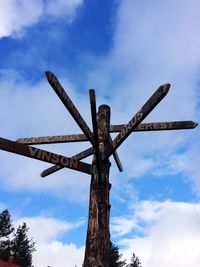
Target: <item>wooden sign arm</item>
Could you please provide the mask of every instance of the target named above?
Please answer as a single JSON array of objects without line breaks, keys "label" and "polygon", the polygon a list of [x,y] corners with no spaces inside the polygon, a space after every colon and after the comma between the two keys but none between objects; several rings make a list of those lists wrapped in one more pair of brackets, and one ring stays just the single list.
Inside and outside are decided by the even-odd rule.
[{"label": "wooden sign arm", "polygon": [[[172,122],[160,122],[146,123],[142,123],[131,132],[136,132],[155,131],[174,130],[188,129],[192,129],[196,127],[197,127],[198,123],[191,121],[176,121]],[[125,124],[120,124],[122,125],[110,125],[110,133],[119,132],[124,128]],[[123,170],[123,168],[119,158],[117,154],[117,151],[113,151],[113,156],[120,172],[124,171]]]},{"label": "wooden sign arm", "polygon": [[110,156],[122,143],[131,133],[147,116],[159,103],[167,94],[169,92],[170,84],[166,84],[161,86],[156,90],[156,91],[143,106],[128,123],[124,126],[120,132],[115,138],[112,143],[108,148],[106,152],[105,159],[110,157]]},{"label": "wooden sign arm", "polygon": [[47,144],[60,143],[77,142],[89,141],[85,134],[75,134],[73,135],[66,135],[48,136],[38,137],[24,138],[20,138],[16,140],[16,142],[29,145],[36,144]]},{"label": "wooden sign arm", "polygon": [[97,117],[96,104],[95,91],[94,89],[90,89],[89,91],[90,101],[91,113],[93,129],[94,142],[94,146],[95,152],[96,162],[95,164],[97,168],[98,176],[98,182],[101,182],[101,157],[99,147],[98,127],[97,122]]},{"label": "wooden sign arm", "polygon": [[[156,131],[173,130],[192,129],[198,126],[198,123],[197,123],[193,121],[174,121],[170,122],[161,122],[143,123],[139,124],[132,132],[137,132],[152,131]],[[111,125],[110,128],[110,133],[119,132],[125,127],[125,124],[121,124],[119,125]]]},{"label": "wooden sign arm", "polygon": [[94,142],[93,139],[93,135],[90,129],[81,115],[69,97],[62,86],[59,82],[56,77],[52,72],[48,71],[46,71],[46,76],[49,83],[54,90],[57,95],[60,99],[71,115],[79,126],[80,128],[87,137],[93,146]]},{"label": "wooden sign arm", "polygon": [[[91,147],[73,156],[72,159],[79,160],[83,159],[93,154],[93,147]],[[45,170],[41,173],[41,177],[43,177],[43,178],[62,169],[64,168],[64,167],[56,165],[53,166]]]},{"label": "wooden sign arm", "polygon": [[93,174],[92,165],[88,164],[75,159],[70,158],[57,154],[40,149],[30,146],[18,143],[7,139],[1,138],[0,139],[0,149],[13,153],[21,155],[39,160],[50,163],[58,165],[64,167],[79,171],[89,174]]},{"label": "wooden sign arm", "polygon": [[[75,135],[69,135],[49,136],[40,137],[26,138],[21,138],[16,140],[16,142],[17,142],[30,145],[33,144],[43,144],[60,143],[73,142],[88,141],[88,138],[83,134],[77,134]],[[53,166],[43,171],[41,174],[42,177],[45,177],[51,174],[64,168],[64,167],[56,165]],[[80,160],[91,155],[93,152],[93,148],[90,148],[72,157],[74,159]]]},{"label": "wooden sign arm", "polygon": [[123,167],[119,158],[117,151],[114,151],[113,154],[114,159],[119,171],[122,172],[123,172]]},{"label": "wooden sign arm", "polygon": [[[123,167],[119,158],[117,151],[114,151],[113,153],[113,157],[117,166],[119,171],[122,172],[123,172]],[[110,135],[109,136],[110,143],[112,143],[112,139]]]}]

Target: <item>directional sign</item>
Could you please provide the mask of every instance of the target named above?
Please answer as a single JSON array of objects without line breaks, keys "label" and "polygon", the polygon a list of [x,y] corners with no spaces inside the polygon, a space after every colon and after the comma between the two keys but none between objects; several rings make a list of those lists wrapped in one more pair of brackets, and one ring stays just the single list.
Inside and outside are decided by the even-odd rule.
[{"label": "directional sign", "polygon": [[[82,152],[75,155],[70,159],[80,160],[85,158],[93,154],[93,147],[90,147],[92,148],[88,148],[87,150],[82,151]],[[45,170],[41,173],[41,177],[45,177],[60,170],[64,168],[64,167],[56,165],[53,166]]]},{"label": "directional sign", "polygon": [[46,75],[47,79],[50,84],[60,99],[72,116],[83,132],[87,137],[92,144],[93,144],[92,132],[91,131],[83,118],[67,94],[62,86],[59,82],[56,77],[52,72],[48,71],[47,70]]},{"label": "directional sign", "polygon": [[25,138],[21,138],[16,140],[16,142],[30,145],[33,144],[44,144],[59,143],[76,142],[88,141],[88,138],[83,134],[76,134],[72,135],[66,135],[48,136],[39,137]]},{"label": "directional sign", "polygon": [[122,172],[123,172],[123,167],[120,160],[118,155],[116,150],[115,152],[114,150],[113,155],[114,159],[117,165],[119,171]]},{"label": "directional sign", "polygon": [[86,173],[91,174],[93,173],[91,164],[84,163],[78,160],[70,158],[53,153],[43,150],[30,146],[22,144],[20,144],[16,142],[2,138],[0,138],[0,149],[10,152],[14,153],[28,157],[55,164],[64,167],[72,169]]},{"label": "directional sign", "polygon": [[[135,132],[142,131],[155,131],[172,130],[178,130],[187,129],[191,129],[195,128],[198,124],[198,123],[191,121],[175,121],[171,122],[161,122],[143,123],[139,124],[133,131]],[[120,124],[122,125],[111,125],[110,128],[110,132],[120,132],[125,126],[125,124]]]},{"label": "directional sign", "polygon": [[96,107],[95,90],[93,89],[91,89],[89,90],[90,100],[91,113],[93,129],[94,142],[94,146],[96,158],[96,164],[98,175],[98,181],[101,182],[101,157],[99,149],[99,139],[98,134],[97,117]]},{"label": "directional sign", "polygon": [[155,107],[167,94],[169,92],[170,84],[166,84],[161,86],[156,90],[156,91],[143,106],[129,122],[124,126],[120,132],[116,137],[113,142],[108,148],[105,158],[108,158],[121,144],[131,133],[145,118]]},{"label": "directional sign", "polygon": [[[83,151],[72,157],[73,159],[80,160],[92,155],[93,153],[93,147],[92,147],[88,149]],[[43,177],[43,178],[60,170],[64,168],[64,167],[56,165],[52,166],[53,167],[48,168],[41,173],[41,177]],[[118,155],[116,150],[115,152],[114,150],[113,155],[114,159],[120,172],[123,172],[123,168]]]},{"label": "directional sign", "polygon": [[[198,123],[197,123],[193,121],[175,121],[171,122],[162,122],[142,123],[133,130],[133,132],[154,131],[174,130],[191,129],[197,127]],[[75,134],[71,135],[67,135],[47,136],[40,137],[24,138],[20,138],[16,140],[16,142],[25,144],[29,145],[34,144],[45,144],[58,143],[79,142],[83,142],[88,141],[88,138],[83,134]],[[110,125],[110,130],[108,131],[112,133],[116,132],[119,132],[124,128],[125,124],[121,124],[119,125]]]}]

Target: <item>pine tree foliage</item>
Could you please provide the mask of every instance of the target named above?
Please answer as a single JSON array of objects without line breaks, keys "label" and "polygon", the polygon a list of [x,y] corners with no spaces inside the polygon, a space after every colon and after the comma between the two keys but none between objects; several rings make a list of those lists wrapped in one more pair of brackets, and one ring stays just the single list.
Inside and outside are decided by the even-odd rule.
[{"label": "pine tree foliage", "polygon": [[5,260],[3,261],[8,261],[9,256],[14,256],[14,262],[23,267],[31,267],[32,263],[32,254],[35,250],[34,245],[35,244],[31,238],[30,240],[27,234],[28,233],[28,229],[25,223],[24,223],[18,227],[16,233],[14,233],[14,229],[11,222],[9,210],[4,210],[4,211],[0,213],[0,259]]},{"label": "pine tree foliage", "polygon": [[14,231],[14,229],[11,222],[10,214],[8,210],[4,210],[1,214],[0,212],[0,258],[3,260],[7,260],[10,255],[11,255],[12,245],[12,239],[11,241],[10,236]]},{"label": "pine tree foliage", "polygon": [[126,266],[128,267],[142,267],[138,257],[133,253],[133,255],[131,259],[131,263]]},{"label": "pine tree foliage", "polygon": [[122,258],[122,254],[119,253],[119,248],[116,246],[111,242],[110,243],[110,252],[109,259],[110,257],[109,267],[122,267],[126,265],[126,261],[122,261],[121,258]]},{"label": "pine tree foliage", "polygon": [[11,254],[11,249],[12,243],[8,238],[5,240],[0,240],[0,259],[5,260],[3,261],[7,261],[9,257]]},{"label": "pine tree foliage", "polygon": [[121,260],[122,256],[123,255],[119,253],[119,248],[116,246],[111,242],[110,243],[110,254],[109,259],[110,257],[109,267],[142,267],[141,263],[140,262],[138,257],[133,253],[130,264],[126,264],[126,260]]},{"label": "pine tree foliage", "polygon": [[34,244],[35,244],[32,239],[29,239],[27,234],[28,230],[26,223],[23,223],[21,227],[21,224],[18,228],[13,241],[12,251],[13,249],[14,262],[18,264],[23,267],[31,267],[32,261],[32,254],[35,250],[34,248]]},{"label": "pine tree foliage", "polygon": [[12,227],[11,221],[10,214],[8,210],[4,210],[1,214],[0,212],[0,238],[4,237],[8,237],[14,230],[13,225]]}]

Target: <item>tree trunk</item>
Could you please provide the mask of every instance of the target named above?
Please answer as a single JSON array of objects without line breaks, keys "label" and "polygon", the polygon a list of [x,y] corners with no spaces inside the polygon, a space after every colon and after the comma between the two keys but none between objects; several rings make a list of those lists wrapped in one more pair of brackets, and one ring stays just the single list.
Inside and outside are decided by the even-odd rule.
[{"label": "tree trunk", "polygon": [[[109,224],[110,216],[110,212],[109,193],[111,186],[109,182],[109,174],[110,164],[109,160],[101,161],[101,180],[99,180],[98,173],[96,169],[95,156],[93,160],[93,165],[95,172],[92,176],[91,180],[90,193],[89,216],[86,242],[85,255],[83,266],[86,267],[109,267],[109,256],[110,234]],[[103,105],[99,107],[98,116],[98,125],[99,145],[100,153],[103,154],[107,147],[109,143],[109,137],[110,115],[110,109],[107,105]]]}]

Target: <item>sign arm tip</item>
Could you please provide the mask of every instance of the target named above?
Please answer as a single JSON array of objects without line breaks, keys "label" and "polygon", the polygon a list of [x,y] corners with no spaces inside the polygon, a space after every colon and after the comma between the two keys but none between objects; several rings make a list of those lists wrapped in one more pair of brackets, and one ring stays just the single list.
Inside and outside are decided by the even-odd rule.
[{"label": "sign arm tip", "polygon": [[193,122],[193,128],[195,128],[199,125],[198,124],[197,122]]}]

